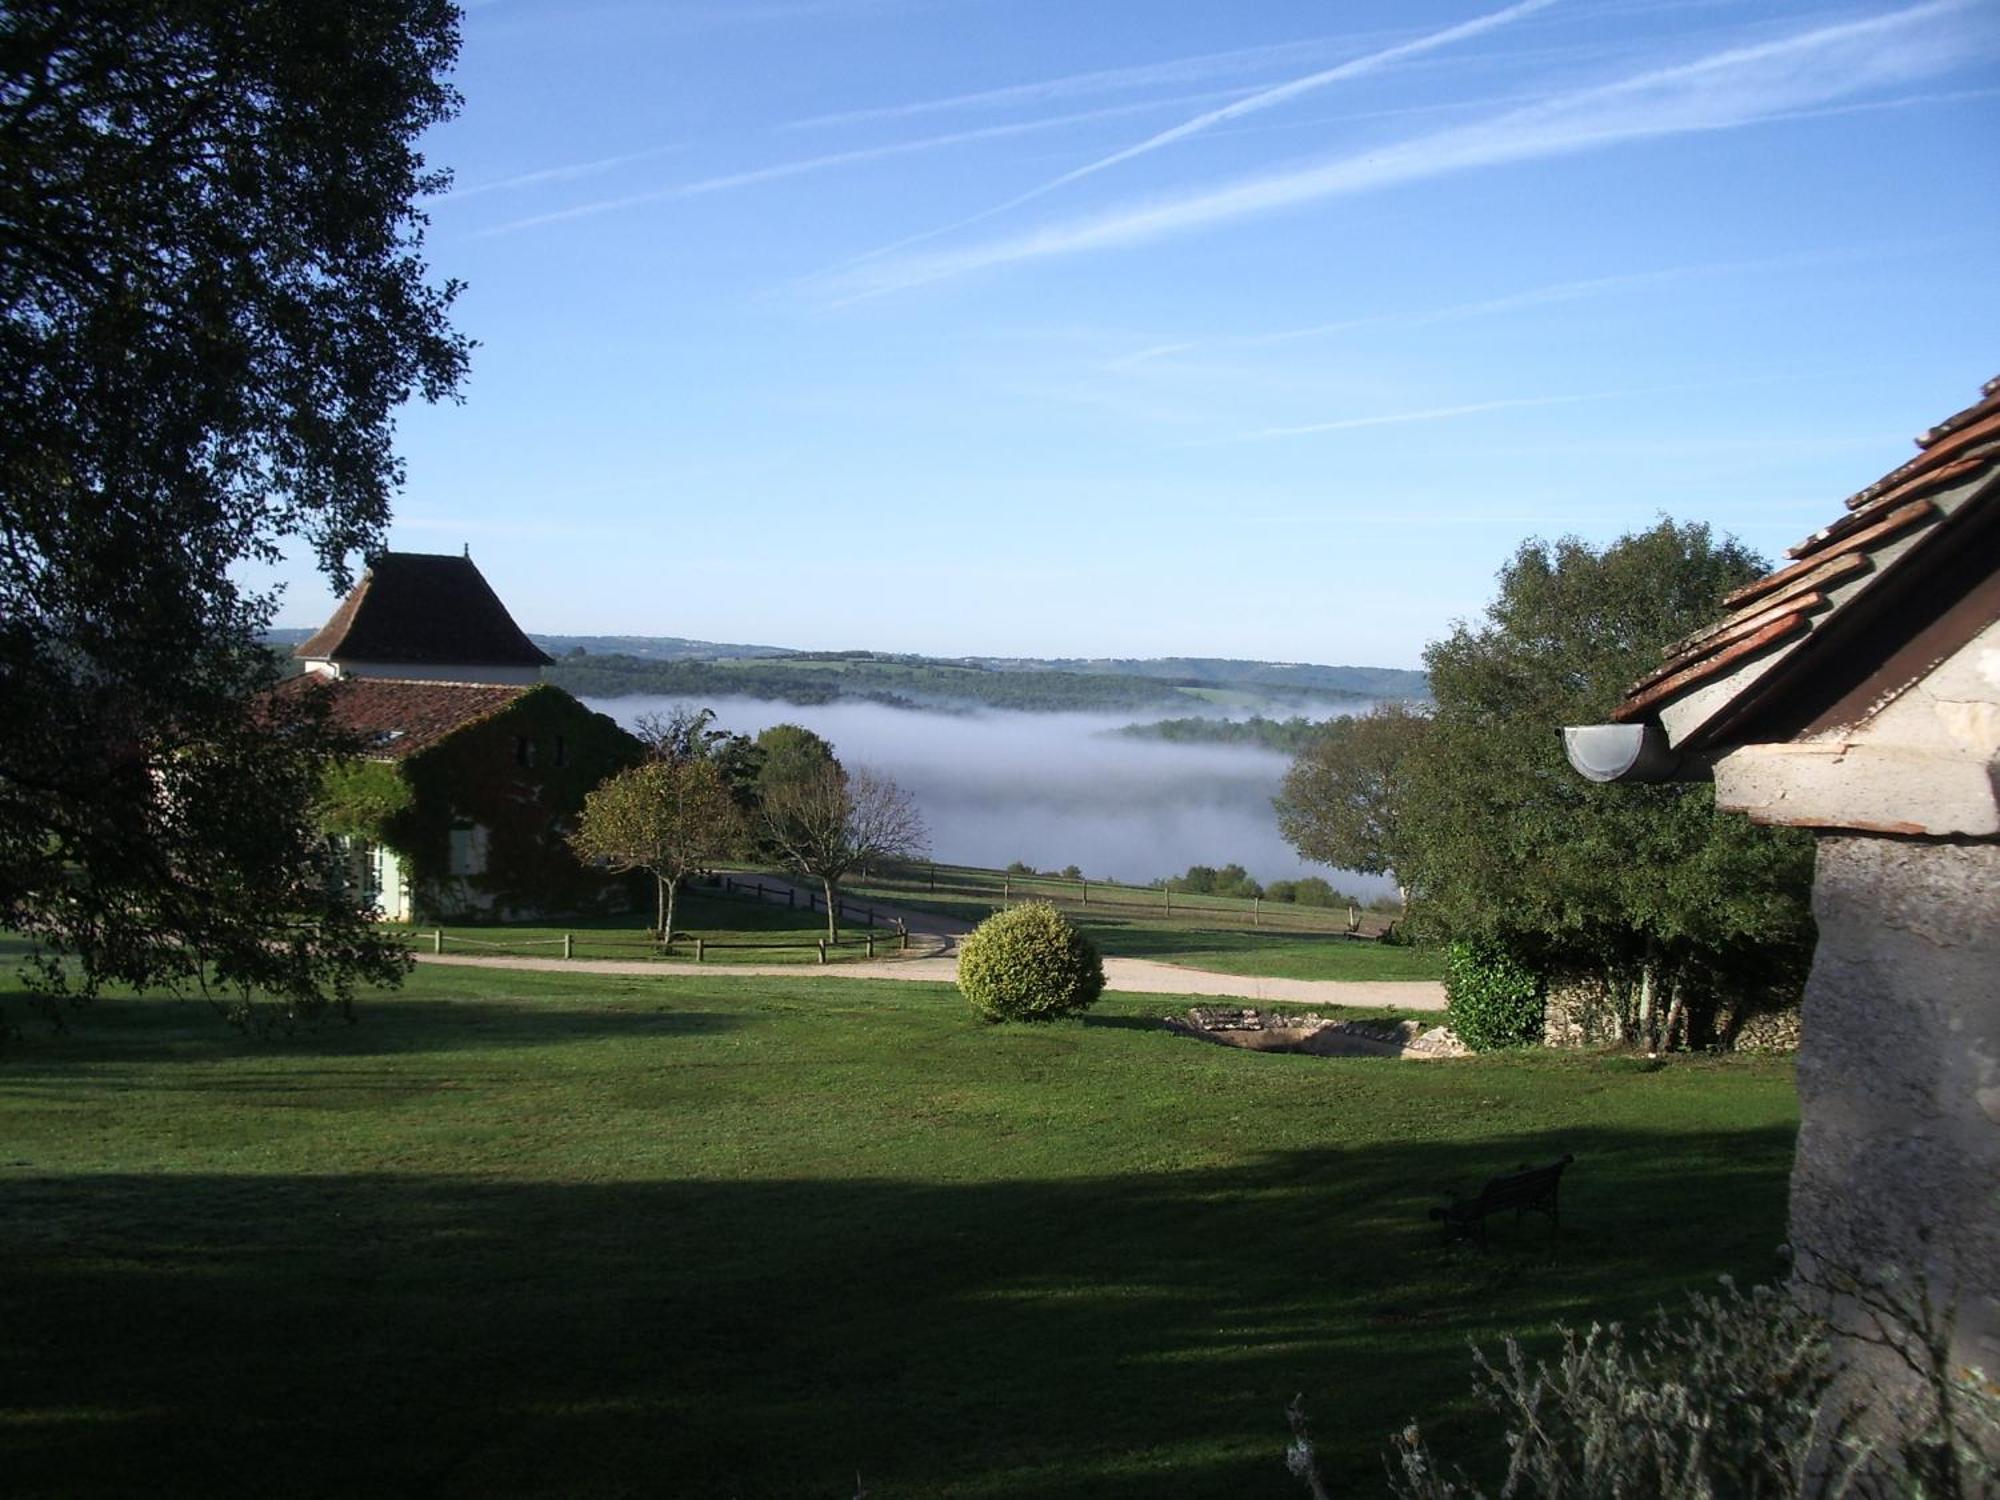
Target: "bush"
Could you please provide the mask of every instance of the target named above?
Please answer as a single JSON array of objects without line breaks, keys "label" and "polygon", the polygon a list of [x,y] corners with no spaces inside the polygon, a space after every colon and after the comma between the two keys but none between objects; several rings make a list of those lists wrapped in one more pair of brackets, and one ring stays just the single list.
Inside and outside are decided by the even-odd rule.
[{"label": "bush", "polygon": [[[1551,1360],[1531,1364],[1514,1338],[1507,1337],[1498,1361],[1475,1349],[1477,1394],[1506,1424],[1507,1465],[1500,1495],[1670,1497],[1674,1500],[1730,1500],[1743,1495],[1777,1500],[1849,1500],[1887,1495],[1962,1500],[1993,1494],[2000,1407],[1978,1373],[1950,1369],[1947,1336],[1903,1320],[1917,1309],[1900,1306],[1894,1322],[1910,1368],[1923,1374],[1923,1398],[1888,1432],[1868,1431],[1869,1392],[1842,1378],[1827,1323],[1777,1286],[1740,1291],[1725,1277],[1718,1295],[1695,1294],[1678,1318],[1658,1309],[1649,1326],[1594,1325],[1583,1335],[1559,1326],[1560,1344]],[[1447,1473],[1413,1422],[1395,1441],[1389,1456],[1391,1492],[1403,1500],[1482,1500],[1485,1492],[1461,1471]],[[1290,1466],[1309,1487],[1317,1475],[1303,1411],[1293,1403]]]},{"label": "bush", "polygon": [[964,997],[988,1020],[1048,1020],[1089,1008],[1105,987],[1102,960],[1094,944],[1048,902],[1026,902],[988,918],[962,943],[957,978]]},{"label": "bush", "polygon": [[1457,941],[1447,946],[1445,966],[1448,1023],[1459,1038],[1476,1052],[1532,1044],[1541,1040],[1544,1005],[1542,979],[1505,948],[1493,943]]},{"label": "bush", "polygon": [[1294,886],[1294,899],[1298,905],[1323,908],[1330,908],[1342,903],[1342,899],[1326,880],[1315,875],[1299,879]]}]

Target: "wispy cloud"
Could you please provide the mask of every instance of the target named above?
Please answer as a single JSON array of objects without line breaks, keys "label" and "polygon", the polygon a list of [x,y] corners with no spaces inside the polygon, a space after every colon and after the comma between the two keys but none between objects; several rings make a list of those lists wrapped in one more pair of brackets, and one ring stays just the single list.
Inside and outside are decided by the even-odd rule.
[{"label": "wispy cloud", "polygon": [[501,191],[513,191],[596,176],[636,162],[651,160],[685,148],[678,144],[670,144],[590,160],[529,171],[464,187],[456,187],[429,200],[434,203],[454,201]]},{"label": "wispy cloud", "polygon": [[1443,407],[1436,407],[1349,418],[1292,426],[1269,427],[1239,434],[1233,441],[1257,441],[1453,419],[1498,411],[1557,406],[1611,400],[1637,393],[1622,391],[1501,399]]},{"label": "wispy cloud", "polygon": [[904,103],[819,115],[794,121],[786,128],[805,129],[912,118],[931,113],[1007,108],[1159,87],[1173,87],[1297,66],[1304,61],[1375,43],[1381,32],[1350,36],[1318,38],[1190,56],[1164,62],[1090,71],[1049,79]]},{"label": "wispy cloud", "polygon": [[1800,270],[1917,251],[1934,242],[1911,242],[1903,244],[1839,248],[1737,261],[1701,263],[1570,280],[1491,297],[1444,305],[1327,321],[1253,334],[1237,334],[1156,344],[1109,360],[1105,368],[1125,369],[1197,350],[1265,348],[1369,329],[1423,327],[1532,310],[1685,281]]},{"label": "wispy cloud", "polygon": [[847,261],[835,270],[844,270],[954,232],[1011,211],[1076,182],[1241,117],[1275,108],[1296,98],[1391,67],[1399,63],[1479,35],[1550,7],[1558,0],[1523,0],[1500,11],[1357,57],[1301,77],[1236,98],[1124,148],[1079,166],[977,213],[901,239]]},{"label": "wispy cloud", "polygon": [[706,195],[836,168],[976,142],[1024,135],[1090,121],[1125,116],[1191,102],[1185,98],[1146,101],[978,128],[797,159],[584,203],[508,221],[476,232],[475,238],[489,237],[650,204]]},{"label": "wispy cloud", "polygon": [[1943,73],[1996,49],[1990,16],[1980,27],[1940,24],[1978,9],[1984,0],[1934,0],[1895,12],[1799,33],[1564,95],[1472,125],[1441,130],[1394,146],[1065,224],[955,252],[903,258],[849,278],[853,296],[866,296],[958,276],[993,266],[1139,244],[1333,196],[1357,194],[1457,172],[1586,151],[1648,138],[1731,129],[1793,115],[1875,88]]}]

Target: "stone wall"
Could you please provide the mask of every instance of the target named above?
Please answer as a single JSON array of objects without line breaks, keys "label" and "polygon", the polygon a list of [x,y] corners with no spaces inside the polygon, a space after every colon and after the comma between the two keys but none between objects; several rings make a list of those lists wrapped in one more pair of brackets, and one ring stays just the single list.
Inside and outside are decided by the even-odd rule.
[{"label": "stone wall", "polygon": [[[1691,1040],[1693,1046],[1764,1052],[1797,1050],[1800,1033],[1800,1000],[1796,978],[1789,984],[1770,984],[1751,993],[1720,997],[1712,1004],[1697,1004],[1696,1018],[1710,1018]],[[1621,998],[1601,975],[1574,974],[1551,978],[1545,1000],[1543,1044],[1548,1047],[1575,1049],[1618,1045],[1620,1038],[1617,1020]]]},{"label": "stone wall", "polygon": [[[1804,1030],[1798,1070],[1802,1123],[1791,1189],[1791,1233],[1803,1290],[1845,1326],[1868,1323],[1853,1301],[1823,1291],[1826,1281],[1848,1274],[1885,1286],[1910,1303],[1925,1293],[1951,1329],[1954,1362],[2000,1376],[2000,844],[1826,834],[1821,838],[1814,904],[1821,935],[1804,1001]],[[1878,1414],[1893,1414],[1892,1393],[1909,1387],[1901,1363],[1877,1349],[1855,1344]]]}]

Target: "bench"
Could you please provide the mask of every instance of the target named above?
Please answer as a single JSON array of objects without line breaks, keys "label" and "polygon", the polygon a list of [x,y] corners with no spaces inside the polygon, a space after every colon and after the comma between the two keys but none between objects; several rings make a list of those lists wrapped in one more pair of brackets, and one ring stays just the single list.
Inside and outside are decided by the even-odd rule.
[{"label": "bench", "polygon": [[1559,1186],[1563,1171],[1575,1158],[1567,1154],[1547,1166],[1532,1169],[1524,1164],[1515,1173],[1488,1180],[1474,1198],[1455,1197],[1453,1203],[1430,1210],[1430,1219],[1443,1221],[1448,1239],[1475,1237],[1483,1248],[1486,1243],[1485,1220],[1491,1215],[1512,1209],[1516,1216],[1531,1211],[1544,1214],[1551,1220],[1551,1240],[1559,1229]]}]

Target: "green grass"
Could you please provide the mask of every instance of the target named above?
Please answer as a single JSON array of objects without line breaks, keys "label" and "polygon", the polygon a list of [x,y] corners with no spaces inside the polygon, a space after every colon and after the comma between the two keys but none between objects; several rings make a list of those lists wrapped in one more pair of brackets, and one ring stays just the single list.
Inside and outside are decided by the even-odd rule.
[{"label": "green grass", "polygon": [[[1296,1496],[1282,1466],[1284,1403],[1303,1391],[1339,1493],[1379,1494],[1382,1439],[1416,1412],[1447,1451],[1491,1429],[1470,1406],[1467,1338],[1640,1312],[1722,1272],[1767,1278],[1782,1230],[1796,1107],[1789,1066],[1759,1059],[1686,1060],[1649,1074],[1575,1054],[1426,1064],[1249,1054],[1166,1035],[1148,1021],[1180,1001],[1111,997],[1090,1017],[1039,1029],[980,1027],[948,987],[782,978],[619,978],[420,968],[404,994],[367,1003],[360,1019],[262,1042],[234,1035],[196,1004],[107,999],[56,1033],[0,995],[18,1030],[0,1057],[0,1447],[9,1495],[445,1493],[847,1496],[859,1471],[872,1497]],[[1489,1254],[1442,1247],[1425,1215],[1442,1189],[1574,1150],[1557,1258],[1540,1223],[1497,1225]]]},{"label": "green grass", "polygon": [[1229,974],[1322,980],[1426,980],[1442,978],[1442,952],[1435,948],[1393,946],[1365,939],[1353,941],[1342,934],[1271,934],[1226,928],[1205,928],[1098,918],[1081,923],[1106,955],[1140,957]]},{"label": "green grass", "polygon": [[[560,957],[565,933],[571,938],[571,956],[576,959],[693,960],[696,939],[702,939],[704,962],[818,965],[817,940],[825,935],[825,916],[808,910],[802,900],[797,909],[744,897],[725,897],[690,886],[681,890],[675,912],[676,941],[671,952],[663,955],[648,933],[652,909],[608,918],[579,917],[548,923],[443,924],[445,954]],[[866,926],[843,921],[839,941],[829,952],[830,963],[867,958]],[[431,953],[437,924],[391,925],[420,952]],[[885,926],[874,928],[876,957],[886,957],[896,951],[896,933]]]},{"label": "green grass", "polygon": [[1212,896],[1167,895],[1156,890],[1037,876],[1007,876],[1002,872],[962,866],[936,866],[890,877],[856,878],[847,883],[851,900],[877,900],[977,923],[1009,900],[1050,900],[1090,935],[1107,955],[1150,959],[1229,974],[1326,980],[1426,980],[1442,978],[1442,951],[1436,948],[1395,946],[1373,941],[1390,920],[1379,913],[1362,913],[1362,940],[1349,937],[1346,911]]}]

